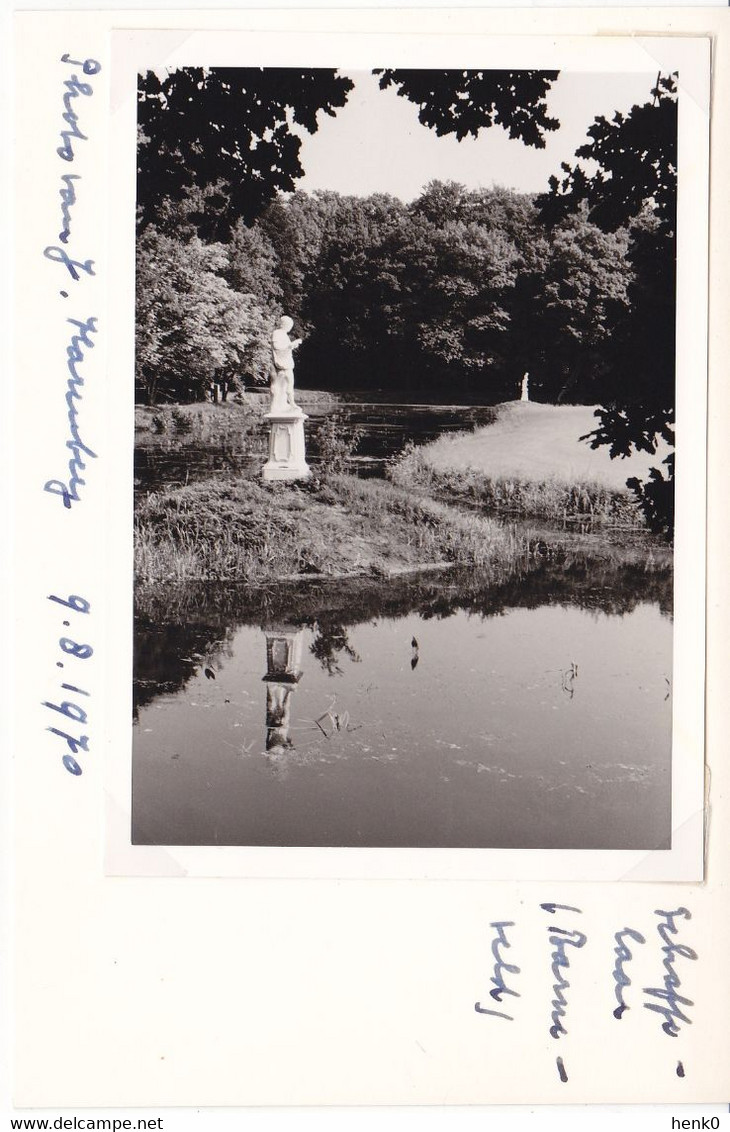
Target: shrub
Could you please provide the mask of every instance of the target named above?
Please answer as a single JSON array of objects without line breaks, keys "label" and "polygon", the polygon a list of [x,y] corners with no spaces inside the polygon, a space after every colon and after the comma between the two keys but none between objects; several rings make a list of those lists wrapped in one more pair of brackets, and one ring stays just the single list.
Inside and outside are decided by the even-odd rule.
[{"label": "shrub", "polygon": [[179,408],[173,408],[171,413],[173,425],[176,432],[182,435],[189,435],[193,430],[193,422],[190,417]]},{"label": "shrub", "polygon": [[335,413],[325,418],[315,437],[314,452],[318,460],[320,478],[325,479],[329,476],[345,472],[364,434],[363,430],[357,427],[349,427],[345,425],[341,414]]}]

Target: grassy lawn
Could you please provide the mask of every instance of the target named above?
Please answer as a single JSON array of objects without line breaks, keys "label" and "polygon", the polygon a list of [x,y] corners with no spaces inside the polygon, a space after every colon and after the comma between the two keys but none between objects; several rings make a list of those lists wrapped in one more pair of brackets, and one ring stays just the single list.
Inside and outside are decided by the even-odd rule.
[{"label": "grassy lawn", "polygon": [[597,424],[593,406],[548,405],[529,402],[515,402],[502,406],[496,424],[469,434],[445,435],[420,450],[424,460],[435,469],[475,469],[496,478],[513,478],[525,481],[551,480],[568,484],[593,483],[611,490],[623,490],[629,477],[645,478],[651,466],[656,466],[670,450],[666,446],[653,457],[641,452],[625,459],[610,459],[607,446],[594,449],[579,437],[591,431]]},{"label": "grassy lawn", "polygon": [[645,479],[651,466],[657,466],[670,449],[665,447],[653,456],[642,453],[626,459],[611,460],[606,446],[594,450],[581,438],[597,424],[592,406],[560,406],[516,402],[502,405],[496,424],[467,433],[443,435],[432,443],[408,450],[391,468],[391,481],[448,501],[466,502],[488,511],[558,521],[581,519],[609,526],[642,529],[646,524],[626,481],[631,476]]}]

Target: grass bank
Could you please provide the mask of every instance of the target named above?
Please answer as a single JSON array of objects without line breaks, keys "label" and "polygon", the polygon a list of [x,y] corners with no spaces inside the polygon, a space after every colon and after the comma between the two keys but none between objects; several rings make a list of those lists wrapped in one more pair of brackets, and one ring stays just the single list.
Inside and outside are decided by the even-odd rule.
[{"label": "grass bank", "polygon": [[646,477],[650,466],[658,464],[667,452],[651,456],[641,453],[626,459],[611,460],[607,448],[593,449],[579,438],[596,426],[593,406],[560,406],[516,402],[501,406],[496,424],[467,433],[444,435],[430,444],[407,450],[390,469],[391,482],[446,500],[476,505],[489,511],[554,521],[589,520],[594,523],[642,530],[646,521],[625,481],[631,476]]},{"label": "grass bank", "polygon": [[412,492],[386,482],[332,474],[325,482],[296,485],[267,484],[251,479],[214,480],[148,495],[139,505],[135,519],[135,570],[138,584],[208,580],[259,583],[280,579],[365,575],[382,577],[427,566],[465,565],[479,568],[515,557],[515,537],[488,518],[415,496]]},{"label": "grass bank", "polygon": [[[469,433],[445,435],[431,444],[407,450],[391,467],[389,481],[362,479],[344,474],[337,452],[322,451],[317,476],[305,484],[263,484],[259,474],[265,447],[264,413],[269,399],[261,395],[246,402],[137,409],[138,446],[184,454],[219,443],[230,433],[231,445],[249,456],[251,467],[215,471],[214,477],[187,484],[187,473],[163,489],[139,493],[135,521],[135,565],[138,585],[218,581],[263,585],[280,580],[393,577],[427,567],[459,566],[498,572],[503,569],[522,570],[539,559],[566,563],[566,555],[590,552],[606,559],[614,548],[623,562],[627,543],[643,525],[643,518],[628,490],[615,487],[613,464],[602,451],[603,473],[590,481],[576,478],[583,447],[578,437],[593,421],[591,408],[512,404],[501,407],[495,424]],[[563,529],[546,529],[549,522],[590,519],[582,535],[574,522]],[[489,511],[528,520],[505,526],[488,517]],[[602,525],[607,546],[596,545]],[[550,467],[550,474],[537,479],[540,468]],[[635,551],[643,560],[648,544]],[[639,474],[634,463],[624,474]]]}]

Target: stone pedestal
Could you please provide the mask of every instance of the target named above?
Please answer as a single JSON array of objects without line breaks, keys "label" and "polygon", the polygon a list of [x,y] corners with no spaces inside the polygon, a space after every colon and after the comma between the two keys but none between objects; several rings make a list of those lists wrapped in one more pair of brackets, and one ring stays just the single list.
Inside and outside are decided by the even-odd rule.
[{"label": "stone pedestal", "polygon": [[290,481],[307,478],[311,473],[306,461],[304,430],[304,421],[309,418],[300,408],[289,409],[280,411],[271,411],[264,416],[270,424],[269,458],[262,471],[263,479],[267,481]]},{"label": "stone pedestal", "polygon": [[297,684],[302,675],[302,629],[285,625],[278,625],[265,630],[267,666],[267,672],[264,680],[293,684]]}]

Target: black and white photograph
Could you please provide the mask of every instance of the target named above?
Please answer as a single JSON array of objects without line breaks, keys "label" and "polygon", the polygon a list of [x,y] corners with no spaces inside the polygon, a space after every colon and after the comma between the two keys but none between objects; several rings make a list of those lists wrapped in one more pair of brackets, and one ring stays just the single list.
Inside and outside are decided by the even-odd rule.
[{"label": "black and white photograph", "polygon": [[131,837],[132,845],[455,849],[668,850],[672,844],[672,755],[678,74],[647,63],[646,71],[161,66],[138,74],[137,133],[134,526],[134,702]]},{"label": "black and white photograph", "polygon": [[107,1122],[176,1127],[401,1124],[523,1120],[547,1129],[657,1105],[665,1128],[698,1105],[722,1115],[728,1082],[728,631],[728,305],[730,41],[729,9],[380,8],[57,9],[19,12],[15,30],[13,271],[9,541],[14,571],[3,857],[12,907],[6,938],[10,1123]]}]

